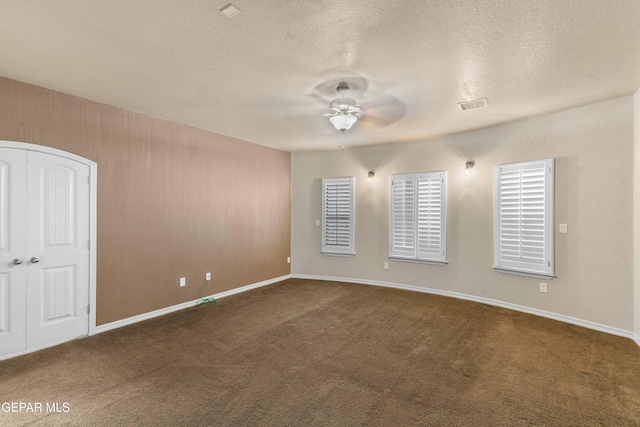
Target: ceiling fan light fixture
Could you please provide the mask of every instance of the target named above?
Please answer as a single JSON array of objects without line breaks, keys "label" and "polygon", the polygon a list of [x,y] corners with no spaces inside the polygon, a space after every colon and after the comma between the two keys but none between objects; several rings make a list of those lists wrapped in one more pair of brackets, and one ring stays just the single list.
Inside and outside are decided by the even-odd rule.
[{"label": "ceiling fan light fixture", "polygon": [[330,117],[329,119],[332,124],[338,131],[343,132],[349,130],[357,120],[357,117],[349,114],[338,114]]},{"label": "ceiling fan light fixture", "polygon": [[341,97],[334,99],[330,102],[330,108],[331,112],[324,114],[324,117],[328,117],[333,126],[341,133],[343,133],[351,128],[359,118],[364,115],[364,111],[362,107],[358,106],[355,100],[351,98],[344,97],[345,92],[349,91],[349,85],[343,81],[338,84],[336,91]]},{"label": "ceiling fan light fixture", "polygon": [[471,169],[475,166],[475,160],[471,159],[468,159],[465,164],[465,173],[468,174]]}]

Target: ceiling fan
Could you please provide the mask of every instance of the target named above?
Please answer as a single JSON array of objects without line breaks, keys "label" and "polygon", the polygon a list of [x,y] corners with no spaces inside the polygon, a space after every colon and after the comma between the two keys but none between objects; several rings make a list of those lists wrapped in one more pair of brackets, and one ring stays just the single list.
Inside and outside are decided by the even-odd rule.
[{"label": "ceiling fan", "polygon": [[365,112],[363,108],[357,105],[355,100],[345,97],[345,92],[348,92],[350,88],[348,83],[344,81],[341,81],[336,88],[336,92],[340,95],[340,97],[332,100],[330,103],[330,112],[323,114],[323,117],[329,117],[329,121],[339,132],[343,133],[351,128],[356,121],[363,116],[364,116]]},{"label": "ceiling fan", "polygon": [[298,128],[309,132],[324,134],[332,133],[337,130],[341,136],[357,123],[357,134],[353,134],[354,138],[362,137],[362,133],[373,131],[390,126],[402,119],[406,113],[406,108],[403,102],[391,94],[383,93],[388,90],[375,82],[352,73],[340,71],[338,76],[335,75],[315,86],[310,92],[300,98],[298,89],[278,88],[273,97],[269,97],[265,105],[264,113],[272,117],[283,119]]}]

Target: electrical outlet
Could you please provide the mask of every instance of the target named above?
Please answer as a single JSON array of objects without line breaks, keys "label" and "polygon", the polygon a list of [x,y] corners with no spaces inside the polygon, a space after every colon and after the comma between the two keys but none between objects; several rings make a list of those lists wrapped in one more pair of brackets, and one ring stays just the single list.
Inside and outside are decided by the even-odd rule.
[{"label": "electrical outlet", "polygon": [[389,264],[388,262],[384,262],[384,264],[383,265],[385,270],[388,270],[389,268]]},{"label": "electrical outlet", "polygon": [[289,257],[287,257],[287,263],[290,264],[291,262],[291,258]]},{"label": "electrical outlet", "polygon": [[568,232],[567,228],[567,224],[559,224],[559,233],[564,234],[566,234]]},{"label": "electrical outlet", "polygon": [[545,283],[541,283],[539,284],[540,288],[540,292],[543,293],[547,293],[547,284]]},{"label": "electrical outlet", "polygon": [[180,279],[180,287],[182,287],[186,286],[186,279],[187,278],[183,277],[181,278]]},{"label": "electrical outlet", "polygon": [[211,279],[211,274],[212,273],[208,272],[206,274],[206,281],[210,281]]}]

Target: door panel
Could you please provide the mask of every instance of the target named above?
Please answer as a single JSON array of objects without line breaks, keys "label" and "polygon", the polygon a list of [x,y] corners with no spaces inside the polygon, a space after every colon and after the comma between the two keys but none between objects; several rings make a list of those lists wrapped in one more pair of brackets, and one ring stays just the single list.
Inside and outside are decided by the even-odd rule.
[{"label": "door panel", "polygon": [[42,217],[42,248],[49,248],[55,246],[75,246],[76,199],[75,201],[76,174],[73,170],[60,166],[42,169]]},{"label": "door panel", "polygon": [[28,308],[27,313],[27,348],[36,347],[71,339],[88,334],[89,274],[89,166],[57,156],[34,152],[27,152],[27,228],[28,232],[27,293]]},{"label": "door panel", "polygon": [[[0,161],[0,250],[10,252],[9,241],[10,234],[9,229],[11,222],[9,207],[11,206],[10,197],[14,190],[10,188],[13,181],[10,175],[12,170],[11,164],[4,161]],[[16,156],[19,163],[24,163],[23,156]],[[11,162],[8,158],[7,160]]]},{"label": "door panel", "polygon": [[41,317],[44,325],[49,323],[75,317],[77,315],[76,310],[75,298],[77,290],[77,283],[75,279],[75,266],[55,268],[42,269],[43,278],[41,282],[41,287],[42,299],[43,303]]},{"label": "door panel", "polygon": [[9,324],[10,326],[9,317],[9,312],[11,306],[9,302],[9,284],[10,276],[8,273],[0,274],[0,335],[4,334],[9,332]]},{"label": "door panel", "polygon": [[15,149],[1,148],[0,153],[0,355],[15,353],[25,349],[25,324],[24,320],[26,301],[26,275],[25,262],[16,265],[13,260],[25,258],[27,236],[25,212],[26,206],[26,151]]}]

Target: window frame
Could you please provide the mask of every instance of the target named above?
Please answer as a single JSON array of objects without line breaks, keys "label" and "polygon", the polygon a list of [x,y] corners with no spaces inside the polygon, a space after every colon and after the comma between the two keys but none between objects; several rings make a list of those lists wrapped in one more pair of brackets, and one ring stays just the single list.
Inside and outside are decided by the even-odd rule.
[{"label": "window frame", "polygon": [[[496,165],[494,171],[494,269],[501,273],[517,275],[547,280],[555,277],[554,243],[555,239],[554,202],[555,162],[553,158],[527,161]],[[539,225],[530,223],[536,219],[530,219],[529,230],[523,230],[522,225],[522,177],[523,173],[533,174],[543,168],[543,208],[529,207],[529,209],[542,209],[542,263],[523,260],[523,232],[530,233],[530,258],[533,259],[539,237],[535,236],[534,228]],[[510,260],[502,246],[504,225],[504,221],[509,221],[501,218],[503,200],[502,179],[505,174],[519,173],[520,194],[511,203],[519,203],[519,216],[517,220],[519,225],[518,236],[519,242],[515,250],[519,251],[520,261]],[[530,216],[536,213],[529,213]],[[532,180],[536,178],[528,178]]]},{"label": "window frame", "polygon": [[[321,244],[321,254],[331,256],[355,256],[355,177],[341,177],[337,178],[322,178],[322,211]],[[326,238],[328,230],[327,228],[330,222],[327,213],[327,195],[328,185],[345,185],[346,183],[349,187],[348,214],[349,214],[348,223],[348,233],[349,245],[337,245],[328,244]]]},{"label": "window frame", "polygon": [[[390,193],[389,205],[390,209],[389,230],[389,259],[400,261],[414,262],[438,265],[447,265],[447,194],[447,171],[431,171],[426,172],[395,174],[390,176]],[[438,244],[438,254],[420,252],[420,224],[418,204],[421,196],[419,187],[421,179],[432,180],[436,179],[440,181],[439,186],[440,197],[438,206],[440,210],[439,217],[440,225],[438,229],[440,234]],[[394,197],[394,191],[396,183],[402,181],[411,181],[413,188],[413,211],[411,220],[412,224],[408,225],[412,240],[412,247],[403,250],[396,246],[396,205]],[[431,230],[427,228],[427,233]]]}]

